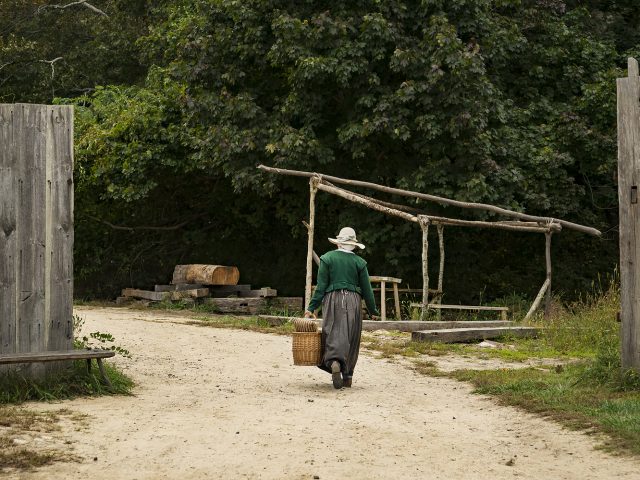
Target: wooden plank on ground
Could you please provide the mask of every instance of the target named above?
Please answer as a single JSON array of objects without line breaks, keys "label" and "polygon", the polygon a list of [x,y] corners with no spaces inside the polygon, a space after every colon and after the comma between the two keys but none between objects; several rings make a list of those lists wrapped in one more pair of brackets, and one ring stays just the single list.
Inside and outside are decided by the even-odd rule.
[{"label": "wooden plank on ground", "polygon": [[303,303],[304,297],[271,297],[266,299],[268,307],[273,310],[280,310],[284,312],[299,312],[303,311],[304,307]]},{"label": "wooden plank on ground", "polygon": [[221,313],[253,314],[264,312],[267,307],[267,298],[205,298],[204,300],[205,304],[213,306]]},{"label": "wooden plank on ground", "polygon": [[[381,321],[363,320],[363,331],[369,331],[384,330],[410,332],[428,329],[433,330],[438,330],[464,328],[477,328],[506,327],[514,326],[514,323],[510,321],[387,321],[383,322]],[[259,317],[266,320],[275,325],[279,325],[301,317],[293,317],[270,315],[259,315]],[[322,319],[315,319],[316,323],[320,326],[322,325]]]},{"label": "wooden plank on ground", "polygon": [[277,290],[267,287],[263,288],[254,290],[242,290],[237,293],[239,297],[277,297]]},{"label": "wooden plank on ground", "polygon": [[438,330],[424,330],[412,332],[412,340],[417,341],[429,341],[447,343],[451,343],[498,338],[507,335],[523,338],[536,337],[540,329],[535,327],[511,326],[509,327],[471,328],[457,328]]},{"label": "wooden plank on ground", "polygon": [[233,266],[210,265],[204,264],[191,264],[187,265],[176,265],[171,284],[196,283],[206,285],[234,285],[238,283],[239,277],[239,271],[237,267]]},{"label": "wooden plank on ground", "polygon": [[158,292],[127,288],[122,290],[122,297],[131,297],[145,299],[155,301],[175,301],[186,298],[199,298],[208,297],[210,291],[206,288],[168,292]]}]

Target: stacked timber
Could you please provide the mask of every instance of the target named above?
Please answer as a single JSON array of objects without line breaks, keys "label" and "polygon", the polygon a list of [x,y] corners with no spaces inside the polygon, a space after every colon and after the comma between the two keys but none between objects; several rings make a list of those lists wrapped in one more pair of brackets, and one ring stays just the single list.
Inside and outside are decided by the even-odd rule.
[{"label": "stacked timber", "polygon": [[228,266],[199,264],[177,265],[174,270],[171,283],[167,285],[155,285],[153,291],[128,288],[122,290],[122,296],[117,299],[117,303],[121,304],[136,299],[140,299],[153,302],[176,302],[192,304],[203,303],[211,306],[213,310],[223,313],[253,314],[264,313],[275,310],[284,311],[301,311],[303,307],[301,297],[277,297],[277,290],[267,287],[254,289],[248,284],[238,284],[240,274],[238,268],[234,266]]}]

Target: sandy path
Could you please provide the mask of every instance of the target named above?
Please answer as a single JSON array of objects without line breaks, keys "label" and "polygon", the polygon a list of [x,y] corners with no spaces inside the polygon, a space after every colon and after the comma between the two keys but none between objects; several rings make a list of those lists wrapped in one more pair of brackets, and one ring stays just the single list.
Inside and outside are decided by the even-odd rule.
[{"label": "sandy path", "polygon": [[[57,435],[71,440],[80,463],[58,463],[16,478],[33,479],[206,479],[210,478],[319,479],[427,478],[432,479],[640,479],[640,461],[612,457],[594,449],[595,439],[508,407],[496,406],[490,399],[470,394],[471,388],[457,381],[421,376],[401,366],[362,354],[352,389],[333,390],[329,375],[314,368],[292,366],[289,337],[185,325],[180,317],[119,309],[79,308],[87,331],[107,331],[134,354],[134,358],[116,360],[138,383],[135,396],[63,401],[63,406],[90,416],[90,430],[67,429]],[[61,408],[59,403],[45,408]],[[505,464],[515,458],[513,467]]]}]

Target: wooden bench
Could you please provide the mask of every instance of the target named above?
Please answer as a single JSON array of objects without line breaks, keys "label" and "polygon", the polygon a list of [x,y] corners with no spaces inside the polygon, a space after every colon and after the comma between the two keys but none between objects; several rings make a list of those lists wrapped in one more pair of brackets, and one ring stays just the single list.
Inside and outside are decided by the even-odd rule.
[{"label": "wooden bench", "polygon": [[381,299],[380,303],[381,321],[386,321],[386,284],[388,283],[392,284],[395,307],[395,316],[397,320],[401,319],[400,303],[399,296],[398,285],[401,284],[402,280],[394,277],[378,276],[370,276],[370,283],[380,283],[380,293]]},{"label": "wooden bench", "polygon": [[107,376],[102,361],[103,358],[109,358],[115,356],[115,352],[107,350],[96,349],[94,350],[80,350],[54,351],[23,353],[18,353],[0,354],[0,365],[7,364],[34,363],[56,361],[79,360],[86,359],[88,372],[91,373],[91,360],[95,359],[97,363],[98,367],[106,385],[111,388],[112,385]]},{"label": "wooden bench", "polygon": [[[446,310],[444,309],[454,310],[479,311],[499,311],[501,314],[501,320],[506,321],[509,308],[507,307],[479,306],[455,305],[432,304],[428,304],[426,308],[430,309]],[[411,303],[410,306],[412,308],[422,308],[422,303]]]}]

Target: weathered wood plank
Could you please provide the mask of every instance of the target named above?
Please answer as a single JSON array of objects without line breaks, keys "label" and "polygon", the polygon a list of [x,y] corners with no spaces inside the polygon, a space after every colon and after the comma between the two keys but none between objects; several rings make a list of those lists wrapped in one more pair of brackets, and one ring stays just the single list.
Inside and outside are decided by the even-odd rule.
[{"label": "weathered wood plank", "polygon": [[66,360],[89,359],[95,359],[110,358],[115,356],[115,352],[107,350],[72,350],[68,351],[56,351],[34,352],[7,354],[0,354],[0,364],[10,364],[34,362],[45,362]]},{"label": "weathered wood plank", "polygon": [[47,149],[47,213],[48,219],[46,224],[47,236],[47,302],[50,310],[48,316],[49,326],[48,350],[62,350],[71,349],[73,342],[73,313],[72,309],[73,293],[74,198],[73,169],[73,156],[74,114],[72,106],[47,106],[42,109],[46,111],[47,125],[47,135],[46,139]]},{"label": "weathered wood plank", "polygon": [[14,111],[14,134],[18,171],[18,203],[17,228],[20,240],[20,252],[17,277],[18,287],[17,352],[31,352],[46,350],[45,330],[45,246],[46,236],[45,232],[46,220],[45,200],[46,184],[46,141],[45,132],[46,128],[45,111],[40,105],[18,104]]},{"label": "weathered wood plank", "polygon": [[435,330],[424,330],[412,332],[412,340],[417,341],[429,341],[447,343],[452,343],[497,338],[508,335],[520,338],[536,337],[540,329],[533,327],[511,326],[509,327],[471,328],[459,328]]},{"label": "weathered wood plank", "polygon": [[237,293],[239,297],[277,297],[277,290],[267,287],[263,288],[254,290],[242,290]]},{"label": "weathered wood plank", "polygon": [[204,285],[200,284],[178,284],[174,285],[155,285],[154,290],[156,292],[168,292],[186,290],[190,290],[204,288]]},{"label": "weathered wood plank", "polygon": [[619,231],[620,253],[621,304],[620,316],[621,320],[621,352],[622,368],[640,370],[640,273],[638,265],[640,258],[640,209],[638,202],[638,190],[640,179],[640,106],[638,100],[640,96],[640,79],[637,75],[637,62],[633,59],[629,59],[629,77],[617,79],[618,162]]},{"label": "weathered wood plank", "polygon": [[237,267],[233,266],[210,265],[204,264],[192,264],[188,265],[176,265],[171,284],[195,283],[205,285],[234,285],[238,283],[239,277],[239,271]]},{"label": "weathered wood plank", "polygon": [[175,301],[187,298],[203,298],[209,296],[209,289],[205,288],[167,292],[159,292],[128,288],[127,289],[123,289],[121,295],[124,297],[131,297],[145,299],[155,301]]},{"label": "weathered wood plank", "polygon": [[266,297],[268,307],[273,310],[278,309],[285,311],[289,311],[296,312],[304,310],[303,297]]},{"label": "weathered wood plank", "polygon": [[207,298],[203,300],[206,304],[214,306],[222,313],[254,314],[261,313],[267,309],[267,298]]},{"label": "weathered wood plank", "polygon": [[17,188],[14,142],[13,136],[14,130],[13,126],[14,106],[3,104],[0,108],[0,353],[15,353],[17,292],[16,277],[18,250],[17,216],[16,212]]}]

